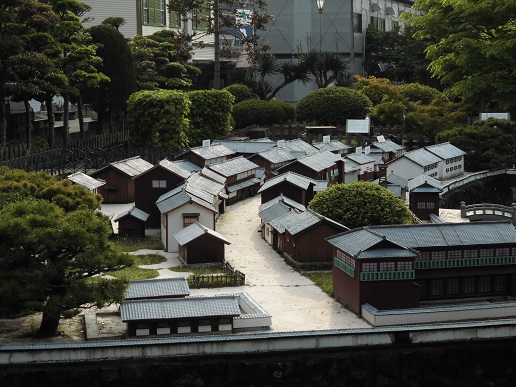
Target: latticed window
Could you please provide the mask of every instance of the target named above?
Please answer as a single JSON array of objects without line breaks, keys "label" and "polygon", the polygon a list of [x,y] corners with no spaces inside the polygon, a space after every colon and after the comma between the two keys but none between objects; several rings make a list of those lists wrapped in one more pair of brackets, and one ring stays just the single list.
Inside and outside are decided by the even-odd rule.
[{"label": "latticed window", "polygon": [[507,277],[505,276],[495,276],[494,281],[494,291],[497,292],[506,292],[507,290]]},{"label": "latticed window", "polygon": [[482,293],[487,293],[491,291],[491,277],[485,276],[486,277],[481,277],[479,281],[479,292]]},{"label": "latticed window", "polygon": [[479,256],[482,257],[491,257],[493,254],[493,250],[491,249],[480,249],[479,252]]},{"label": "latticed window", "polygon": [[473,278],[468,278],[464,279],[464,285],[463,283],[464,293],[466,294],[470,294],[475,293],[475,279]]},{"label": "latticed window", "polygon": [[510,254],[510,249],[508,248],[496,248],[496,256],[509,256]]},{"label": "latticed window", "polygon": [[432,259],[436,260],[437,259],[442,260],[440,259],[445,259],[445,255],[446,255],[445,251],[435,251],[431,253]]},{"label": "latticed window", "polygon": [[431,287],[431,295],[442,295],[443,293],[443,280],[441,279],[435,279],[437,280],[432,280]]},{"label": "latticed window", "polygon": [[186,227],[198,221],[199,217],[199,214],[183,214],[183,227]]},{"label": "latticed window", "polygon": [[362,266],[362,272],[372,272],[377,271],[377,264],[375,263],[363,263]]},{"label": "latticed window", "polygon": [[448,279],[447,282],[447,292],[449,295],[453,295],[461,293],[460,292],[460,282],[458,278],[454,278],[452,279]]},{"label": "latticed window", "polygon": [[454,250],[452,251],[448,251],[448,258],[461,258],[462,254],[462,251],[460,250]]},{"label": "latticed window", "polygon": [[464,250],[463,255],[464,253],[464,258],[476,258],[478,255],[478,250]]},{"label": "latticed window", "polygon": [[380,262],[379,267],[380,267],[380,271],[394,271],[395,269],[395,262]]},{"label": "latticed window", "polygon": [[430,259],[430,252],[420,252],[418,256],[416,257],[416,261],[426,260]]},{"label": "latticed window", "polygon": [[408,261],[409,262],[398,262],[397,265],[397,269],[398,271],[411,270],[413,269],[413,265],[412,262]]},{"label": "latticed window", "polygon": [[355,259],[354,259],[340,250],[337,250],[337,258],[338,258],[344,262],[349,266],[354,269],[355,267]]}]

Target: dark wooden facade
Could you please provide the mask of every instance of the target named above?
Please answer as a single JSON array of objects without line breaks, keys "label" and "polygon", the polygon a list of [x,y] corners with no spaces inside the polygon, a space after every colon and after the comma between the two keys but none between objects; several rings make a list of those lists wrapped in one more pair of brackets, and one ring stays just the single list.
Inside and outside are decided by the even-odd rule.
[{"label": "dark wooden facade", "polygon": [[146,222],[144,222],[130,215],[126,215],[118,220],[118,235],[120,236],[145,237],[145,226]]},{"label": "dark wooden facade", "polygon": [[410,192],[409,197],[409,208],[419,219],[426,220],[430,219],[430,214],[434,214],[439,217],[440,196],[439,192]]},{"label": "dark wooden facade", "polygon": [[294,185],[287,181],[283,181],[276,184],[261,192],[261,204],[265,203],[281,195],[293,200],[305,206],[305,208],[313,198],[315,194],[314,185],[310,184],[306,190],[298,186]]},{"label": "dark wooden facade", "polygon": [[344,160],[340,161],[337,161],[333,167],[328,168],[317,171],[299,162],[295,161],[277,169],[278,174],[282,174],[288,172],[293,172],[312,179],[315,180],[324,180],[328,182],[328,186],[339,183],[343,183],[344,175]]},{"label": "dark wooden facade", "polygon": [[[135,206],[149,214],[146,224],[147,228],[160,228],[161,215],[159,210],[156,205],[157,198],[176,187],[184,182],[183,178],[173,173],[169,170],[157,164],[155,167],[140,175],[134,179],[135,193]],[[153,181],[155,182],[153,186]]]},{"label": "dark wooden facade", "polygon": [[183,245],[179,245],[179,251],[178,251],[180,259],[187,264],[212,263],[220,263],[224,262],[225,254],[225,242],[206,233]]},{"label": "dark wooden facade", "polygon": [[106,181],[106,184],[98,188],[98,192],[103,198],[103,203],[132,203],[135,199],[135,192],[134,179],[111,167],[89,174],[92,177]]}]

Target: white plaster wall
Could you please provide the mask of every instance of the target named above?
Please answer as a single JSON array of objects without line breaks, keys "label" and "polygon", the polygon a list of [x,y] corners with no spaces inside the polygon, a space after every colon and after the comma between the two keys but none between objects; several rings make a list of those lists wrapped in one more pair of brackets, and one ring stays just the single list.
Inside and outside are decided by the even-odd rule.
[{"label": "white plaster wall", "polygon": [[387,176],[393,173],[407,180],[418,176],[424,173],[424,168],[405,157],[401,157],[393,161],[388,164]]},{"label": "white plaster wall", "polygon": [[168,213],[167,212],[168,228],[165,233],[162,226],[162,235],[166,233],[166,237],[164,244],[168,252],[178,252],[178,244],[173,235],[183,228],[183,219],[182,214],[187,213],[199,213],[199,223],[215,231],[214,213],[206,208],[194,203],[186,204]]}]

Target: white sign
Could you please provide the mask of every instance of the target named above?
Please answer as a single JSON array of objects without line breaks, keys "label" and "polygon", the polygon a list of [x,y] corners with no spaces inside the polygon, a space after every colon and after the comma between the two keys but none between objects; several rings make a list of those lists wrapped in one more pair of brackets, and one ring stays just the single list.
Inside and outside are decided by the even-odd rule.
[{"label": "white sign", "polygon": [[370,146],[366,146],[364,150],[365,155],[366,154],[369,154],[370,152]]},{"label": "white sign", "polygon": [[508,113],[480,113],[480,120],[486,120],[489,118],[502,119],[509,120],[510,118],[510,114]]},{"label": "white sign", "polygon": [[355,153],[358,154],[362,154],[362,148],[363,147],[359,146],[357,148],[356,146]]},{"label": "white sign", "polygon": [[210,141],[209,139],[207,140],[203,140],[202,143],[202,147],[205,148],[210,146]]},{"label": "white sign", "polygon": [[332,136],[326,135],[328,136],[323,136],[323,143],[330,143],[331,137]]},{"label": "white sign", "polygon": [[239,26],[249,26],[251,23],[252,18],[253,14],[253,10],[245,9],[238,9],[235,11],[236,25]]},{"label": "white sign", "polygon": [[348,133],[365,134],[369,134],[370,130],[370,120],[371,119],[368,118],[364,119],[347,119],[346,122],[346,132]]},{"label": "white sign", "polygon": [[382,143],[385,142],[385,139],[383,135],[381,135],[377,136],[377,138],[378,142]]}]

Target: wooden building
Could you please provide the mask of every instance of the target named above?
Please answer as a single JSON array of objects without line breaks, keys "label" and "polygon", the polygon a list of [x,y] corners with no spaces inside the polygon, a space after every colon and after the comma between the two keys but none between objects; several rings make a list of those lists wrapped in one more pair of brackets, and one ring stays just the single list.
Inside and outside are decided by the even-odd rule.
[{"label": "wooden building", "polygon": [[231,243],[219,233],[204,226],[196,222],[184,228],[173,235],[179,246],[178,254],[180,259],[186,264],[215,263],[222,263],[225,259],[225,245]]},{"label": "wooden building", "polygon": [[426,220],[430,220],[430,214],[434,214],[439,218],[440,195],[442,188],[440,181],[424,174],[412,179],[408,180],[409,200],[409,208],[419,219]]},{"label": "wooden building", "polygon": [[281,195],[261,205],[260,204],[258,213],[261,220],[261,226],[260,226],[262,237],[270,245],[275,244],[273,239],[274,235],[273,227],[271,226],[271,222],[280,217],[294,210],[301,212],[306,210],[305,206],[287,197]]},{"label": "wooden building", "polygon": [[344,161],[339,154],[335,154],[329,151],[323,151],[299,158],[277,169],[277,173],[293,172],[315,180],[326,180],[329,185],[340,183],[344,183]]},{"label": "wooden building", "polygon": [[297,154],[289,151],[288,148],[271,148],[271,149],[264,151],[251,155],[248,159],[256,164],[261,167],[265,169],[267,178],[275,176],[275,171],[293,161],[298,157]]},{"label": "wooden building", "polygon": [[124,299],[127,300],[154,299],[173,298],[181,298],[189,296],[190,292],[187,279],[182,277],[180,278],[163,278],[155,279],[130,281],[125,293]]},{"label": "wooden building", "polygon": [[319,142],[312,144],[313,146],[321,151],[327,151],[344,156],[350,152],[352,148],[351,146],[345,144],[338,140],[332,140],[328,137],[329,138],[324,138],[322,142]]},{"label": "wooden building", "polygon": [[230,159],[231,158],[235,157],[236,153],[222,144],[218,144],[210,145],[207,139],[206,142],[203,146],[191,148],[187,151],[179,155],[176,159],[182,159],[187,160],[193,163],[202,168],[210,165],[215,163],[219,163]]},{"label": "wooden building", "polygon": [[345,159],[349,165],[359,168],[359,174],[358,179],[362,181],[370,181],[374,180],[375,176],[375,159],[366,154],[360,153],[356,153],[352,154],[345,155]]},{"label": "wooden building", "polygon": [[230,334],[233,330],[233,319],[241,314],[237,296],[231,295],[225,296],[206,297],[127,300],[120,304],[121,320],[127,324],[126,335],[131,337],[212,333],[217,332]]},{"label": "wooden building", "polygon": [[306,207],[313,198],[316,192],[323,190],[327,188],[327,181],[318,181],[293,172],[287,172],[270,179],[265,182],[258,191],[261,196],[261,204],[265,203],[281,195],[291,199],[301,204]]},{"label": "wooden building", "polygon": [[424,301],[441,301],[453,299],[469,299],[500,296],[516,296],[516,231],[513,225],[507,221],[494,222],[454,223],[380,226],[357,228],[326,239],[332,247],[332,254],[334,258],[333,275],[333,290],[335,297],[351,310],[360,315],[362,305],[367,303],[380,310],[416,308]]},{"label": "wooden building", "polygon": [[71,181],[72,183],[81,185],[88,189],[88,190],[94,194],[98,194],[98,188],[106,184],[105,180],[100,179],[96,179],[84,173],[80,172],[77,172],[67,176],[67,179]]},{"label": "wooden building", "polygon": [[112,222],[118,223],[118,236],[144,237],[145,235],[146,222],[149,216],[149,214],[133,206],[130,210],[125,211],[113,217]]},{"label": "wooden building", "polygon": [[370,155],[379,155],[381,159],[382,159],[386,162],[390,161],[402,156],[404,151],[403,147],[396,143],[391,140],[386,140],[382,138],[384,137],[379,135],[380,139],[371,143],[369,147],[370,149]]},{"label": "wooden building", "polygon": [[212,141],[212,145],[216,145],[220,144],[235,152],[234,157],[242,156],[248,158],[254,154],[266,151],[272,148],[276,147],[276,142],[271,140],[267,138],[264,138],[260,140],[219,140]]},{"label": "wooden building", "polygon": [[102,195],[105,203],[130,203],[135,201],[135,193],[134,178],[152,168],[152,164],[138,156],[131,158],[111,163],[104,167],[90,174],[91,177],[104,180],[106,184],[98,188],[98,193]]},{"label": "wooden building", "polygon": [[329,237],[348,230],[348,228],[340,224],[309,209],[302,212],[295,210],[290,211],[286,214],[277,218],[270,223],[275,233],[277,233],[277,243],[275,246],[283,256],[290,260],[293,265],[303,267],[322,267],[333,262],[330,246],[325,243],[325,239]]},{"label": "wooden building", "polygon": [[147,228],[159,228],[160,224],[160,213],[156,205],[157,199],[162,195],[181,184],[190,176],[194,173],[200,171],[202,168],[186,160],[171,161],[167,159],[163,159],[157,164],[134,179],[135,191],[135,206],[143,211],[147,212],[149,215],[146,225]]}]

